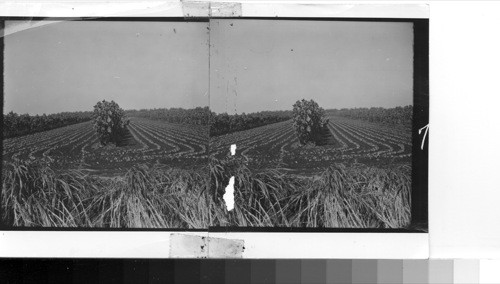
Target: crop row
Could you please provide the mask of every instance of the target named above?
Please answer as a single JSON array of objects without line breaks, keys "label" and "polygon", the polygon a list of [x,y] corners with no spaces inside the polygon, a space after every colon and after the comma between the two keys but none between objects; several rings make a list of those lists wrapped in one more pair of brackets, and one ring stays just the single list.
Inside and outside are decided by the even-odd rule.
[{"label": "crop row", "polygon": [[229,153],[230,145],[236,144],[238,154],[246,157],[251,161],[260,161],[266,164],[284,163],[292,167],[310,163],[362,158],[403,158],[411,156],[411,133],[399,133],[386,127],[366,122],[343,118],[332,117],[327,125],[331,138],[329,144],[316,147],[302,147],[298,145],[298,140],[294,132],[291,121],[286,121],[248,130],[211,138],[210,150],[211,154],[220,158]]},{"label": "crop row", "polygon": [[169,159],[181,160],[185,159],[195,161],[200,158],[206,158],[208,146],[208,128],[204,126],[186,126],[139,118],[132,118],[128,128],[132,141],[122,147],[99,147],[98,138],[90,122],[86,122],[25,136],[3,140],[3,161],[15,160],[38,159],[44,158],[63,166],[83,164],[88,166],[116,168],[128,163],[147,162],[157,162],[164,163]]},{"label": "crop row", "polygon": [[209,142],[207,126],[188,126],[139,118],[132,118],[128,129],[135,142],[122,147],[108,148],[103,149],[98,146],[98,139],[90,122],[86,122],[39,133],[4,140],[3,160],[46,159],[59,162],[62,166],[78,164],[95,165],[99,167],[118,167],[122,164],[144,162],[170,163],[170,161],[189,160],[195,163],[198,159],[207,157],[209,148],[211,155],[220,158],[227,156],[231,145],[236,143],[237,153],[256,163],[275,164],[288,163],[293,165],[361,158],[402,158],[411,156],[411,134],[371,123],[344,118],[331,117],[327,127],[331,136],[329,144],[318,147],[300,147],[290,120],[251,129],[214,137]]},{"label": "crop row", "polygon": [[210,142],[210,150],[212,155],[219,156],[229,153],[230,146],[235,143],[238,151],[245,157],[253,156],[252,152],[262,152],[262,150],[270,150],[289,145],[290,140],[296,139],[290,121],[285,121],[243,131],[237,132],[212,138]]}]

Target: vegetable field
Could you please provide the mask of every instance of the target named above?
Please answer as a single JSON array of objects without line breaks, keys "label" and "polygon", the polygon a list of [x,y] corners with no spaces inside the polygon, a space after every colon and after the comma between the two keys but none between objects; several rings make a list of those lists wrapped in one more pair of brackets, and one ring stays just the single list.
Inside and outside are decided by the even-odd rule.
[{"label": "vegetable field", "polygon": [[267,168],[280,167],[292,169],[300,173],[322,171],[333,163],[344,162],[348,163],[357,162],[374,165],[392,164],[396,162],[409,162],[411,158],[411,131],[407,129],[390,128],[379,124],[341,117],[331,116],[324,132],[323,145],[316,147],[299,146],[298,140],[290,120],[216,137],[212,139],[210,144],[211,154],[219,158],[229,154],[229,148],[231,144],[237,144],[237,154],[248,159],[252,168]]},{"label": "vegetable field", "polygon": [[199,125],[185,125],[169,123],[141,118],[131,118],[127,135],[118,147],[99,147],[98,137],[92,127],[91,122],[85,122],[25,136],[7,139],[3,140],[3,162],[44,159],[51,163],[53,168],[80,168],[105,173],[121,173],[134,165],[144,163],[167,164],[183,168],[191,168],[196,167],[202,162],[206,163],[208,138],[208,127]]},{"label": "vegetable field", "polygon": [[[132,116],[123,140],[115,145],[102,146],[90,122],[75,124],[51,130],[4,140],[2,178],[3,186],[0,210],[1,223],[7,226],[37,227],[146,228],[181,228],[198,229],[212,226],[342,228],[402,228],[410,224],[411,165],[411,138],[409,130],[393,128],[360,120],[331,116],[324,128],[321,144],[317,145],[300,145],[291,120],[274,123],[246,130],[209,138],[209,126],[180,124]],[[229,178],[235,176],[235,210],[229,213],[222,198]],[[231,144],[237,144],[236,156],[231,156],[229,150]]]}]

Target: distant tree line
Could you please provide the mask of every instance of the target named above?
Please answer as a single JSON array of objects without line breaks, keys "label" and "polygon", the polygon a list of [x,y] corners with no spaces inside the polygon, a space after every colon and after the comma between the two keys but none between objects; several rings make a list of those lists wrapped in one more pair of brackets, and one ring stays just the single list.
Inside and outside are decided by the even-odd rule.
[{"label": "distant tree line", "polygon": [[371,122],[379,123],[389,125],[400,125],[406,127],[411,127],[412,125],[413,108],[410,104],[409,106],[390,108],[373,107],[371,108],[333,109],[328,110],[325,112],[329,115],[341,116],[350,118],[363,120]]},{"label": "distant tree line", "polygon": [[259,112],[246,114],[245,113],[232,115],[226,113],[218,114],[212,113],[211,121],[210,134],[212,136],[216,136],[233,132],[245,130],[291,119],[292,117],[292,111],[263,111]]},{"label": "distant tree line", "polygon": [[243,113],[241,114],[230,115],[226,113],[218,114],[210,111],[209,107],[198,107],[193,109],[171,108],[148,109],[134,110],[128,110],[124,113],[129,117],[139,117],[172,123],[210,126],[210,135],[215,136],[238,131],[245,130],[273,123],[284,121],[292,118],[292,111],[265,111],[248,114]]},{"label": "distant tree line", "polygon": [[[293,115],[292,110],[282,111],[264,111],[247,114],[244,113],[240,114],[230,115],[226,113],[217,114],[210,111],[209,107],[198,107],[193,109],[169,108],[130,110],[125,111],[125,115],[129,117],[139,117],[173,123],[186,124],[203,125],[210,126],[210,136],[216,136],[258,127],[287,120],[292,119]],[[56,128],[91,120],[93,112],[89,111],[83,112],[65,112],[47,115],[46,114],[33,116],[26,114],[20,115],[11,111],[3,117],[3,132],[4,138],[15,137]],[[334,109],[325,110],[325,115],[341,116],[345,117],[390,125],[401,125],[410,128],[412,124],[413,106],[403,106],[405,107],[386,108],[374,107],[370,108]]]},{"label": "distant tree line", "polygon": [[125,111],[125,114],[130,117],[139,117],[156,120],[166,121],[166,122],[182,124],[209,125],[210,111],[208,107],[197,107],[192,109],[174,108],[145,109],[137,110],[129,110]]},{"label": "distant tree line", "polygon": [[3,134],[4,138],[8,138],[25,135],[38,132],[52,129],[78,123],[91,120],[92,116],[92,112],[89,111],[85,112],[64,112],[46,115],[47,114],[40,115],[18,114],[12,111],[3,116]]}]

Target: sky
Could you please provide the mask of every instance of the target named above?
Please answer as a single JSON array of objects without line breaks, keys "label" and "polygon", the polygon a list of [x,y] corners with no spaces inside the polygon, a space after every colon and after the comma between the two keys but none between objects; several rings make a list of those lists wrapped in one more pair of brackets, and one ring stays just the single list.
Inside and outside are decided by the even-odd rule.
[{"label": "sky", "polygon": [[322,108],[389,107],[411,105],[413,100],[413,23],[395,22],[305,21],[283,20],[240,20],[222,19],[211,21],[210,79],[210,108],[217,113],[226,112],[230,114],[268,110],[291,110],[294,103],[301,98],[314,99]]},{"label": "sky", "polygon": [[[160,108],[208,106],[208,22],[116,22],[108,21],[98,22],[66,21],[13,33],[4,38],[4,113],[11,111],[19,113],[46,114],[68,111],[91,111],[96,103],[101,100],[114,100],[124,109]],[[17,23],[8,20],[6,27]]]}]

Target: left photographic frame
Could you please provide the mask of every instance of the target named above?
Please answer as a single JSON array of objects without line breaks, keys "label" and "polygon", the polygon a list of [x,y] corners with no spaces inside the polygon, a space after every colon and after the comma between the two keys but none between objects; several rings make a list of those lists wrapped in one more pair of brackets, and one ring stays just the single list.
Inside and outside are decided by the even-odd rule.
[{"label": "left photographic frame", "polygon": [[125,19],[117,18],[83,19],[46,18],[4,18],[2,22],[3,68],[3,100],[1,226],[5,229],[118,229],[155,229],[206,230],[210,224],[208,210],[208,183],[209,101],[208,20],[173,18],[168,19],[144,18]]}]

